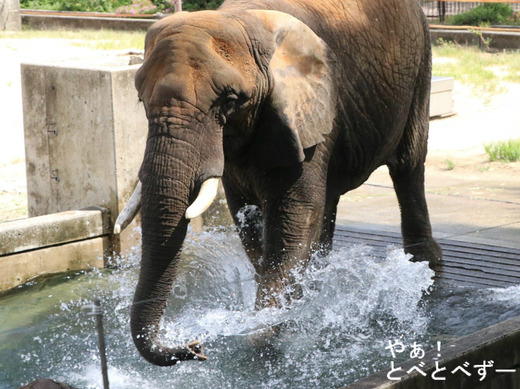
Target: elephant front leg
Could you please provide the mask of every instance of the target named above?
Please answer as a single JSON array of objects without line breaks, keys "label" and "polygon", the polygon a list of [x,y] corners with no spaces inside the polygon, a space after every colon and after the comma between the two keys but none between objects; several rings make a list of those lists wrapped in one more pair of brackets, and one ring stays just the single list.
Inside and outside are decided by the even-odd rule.
[{"label": "elephant front leg", "polygon": [[412,261],[428,261],[431,268],[435,267],[441,263],[442,251],[437,242],[433,239],[429,215],[425,197],[424,184],[424,164],[420,164],[413,168],[405,168],[399,169],[395,167],[389,166],[391,176],[393,181],[401,212],[401,217],[402,221],[401,226],[402,231],[404,248],[405,252],[413,255]]},{"label": "elephant front leg", "polygon": [[330,199],[327,201],[323,218],[323,226],[320,239],[319,248],[319,253],[324,256],[328,255],[332,251],[334,234],[336,223],[337,212],[337,208],[339,201],[339,196],[338,198]]},{"label": "elephant front leg", "polygon": [[287,200],[278,206],[271,204],[264,209],[264,254],[259,271],[259,283],[256,304],[257,309],[274,306],[281,307],[293,300],[301,297],[301,288],[297,281],[298,276],[305,268],[313,252],[318,250],[324,210],[322,205],[314,203],[304,203]]},{"label": "elephant front leg", "polygon": [[256,272],[259,272],[261,259],[263,255],[263,220],[261,210],[256,206],[245,200],[243,196],[234,194],[231,189],[226,189],[227,203],[235,224],[243,246],[249,259],[255,268]]}]

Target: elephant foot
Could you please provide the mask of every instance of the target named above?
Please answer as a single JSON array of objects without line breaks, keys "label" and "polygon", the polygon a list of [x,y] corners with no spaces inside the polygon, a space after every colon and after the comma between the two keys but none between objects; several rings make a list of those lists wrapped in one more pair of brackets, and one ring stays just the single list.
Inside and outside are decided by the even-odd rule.
[{"label": "elephant foot", "polygon": [[412,243],[405,243],[405,252],[414,255],[411,259],[412,262],[428,262],[431,269],[434,270],[441,266],[442,266],[442,250],[436,241],[432,238],[424,241]]}]

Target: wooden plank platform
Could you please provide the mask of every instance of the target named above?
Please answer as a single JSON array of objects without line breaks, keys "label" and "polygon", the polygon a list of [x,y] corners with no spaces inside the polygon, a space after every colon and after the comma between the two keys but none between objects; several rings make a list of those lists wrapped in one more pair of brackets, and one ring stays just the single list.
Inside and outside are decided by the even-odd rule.
[{"label": "wooden plank platform", "polygon": [[[486,244],[460,241],[452,239],[437,239],[443,250],[443,266],[435,269],[436,274],[435,279],[467,287],[485,288],[492,287],[505,287],[520,285],[520,250],[511,248]],[[374,254],[382,257],[386,256],[386,252],[389,245],[402,246],[402,239],[400,233],[363,229],[342,225],[336,227],[334,240],[336,245],[359,244],[364,244],[373,248]]]}]

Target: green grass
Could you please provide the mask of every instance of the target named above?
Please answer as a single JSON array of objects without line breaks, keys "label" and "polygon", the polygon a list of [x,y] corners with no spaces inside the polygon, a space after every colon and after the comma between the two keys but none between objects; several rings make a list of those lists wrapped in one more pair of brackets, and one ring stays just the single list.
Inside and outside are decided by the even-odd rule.
[{"label": "green grass", "polygon": [[454,169],[456,167],[456,163],[451,159],[449,158],[445,160],[446,165],[446,169],[450,171]]},{"label": "green grass", "polygon": [[516,139],[511,139],[509,140],[496,142],[484,145],[484,148],[489,157],[490,161],[516,162],[520,160],[520,138]]},{"label": "green grass", "polygon": [[101,50],[116,50],[135,49],[144,50],[144,41],[145,31],[126,31],[104,30],[37,30],[25,29],[20,32],[0,32],[0,39],[59,39],[70,40],[75,46]]},{"label": "green grass", "polygon": [[476,91],[486,95],[491,95],[503,92],[504,88],[501,82],[507,82],[520,83],[520,51],[515,51],[495,53],[485,52],[475,47],[464,47],[442,41],[433,46],[433,74],[440,76],[450,76],[463,83],[473,86]]}]

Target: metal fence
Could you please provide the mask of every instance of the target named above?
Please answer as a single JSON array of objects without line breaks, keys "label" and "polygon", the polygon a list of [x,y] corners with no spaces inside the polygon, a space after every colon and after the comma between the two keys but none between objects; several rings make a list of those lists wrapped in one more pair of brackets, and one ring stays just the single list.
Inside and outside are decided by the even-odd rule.
[{"label": "metal fence", "polygon": [[[423,0],[419,0],[419,4],[420,3],[426,15],[430,19],[437,19],[443,22],[445,17],[449,15],[454,15],[468,11],[470,9],[478,6],[484,4],[484,2],[450,1],[439,1]],[[507,1],[507,3],[511,5],[514,11],[520,11],[520,2]]]}]

